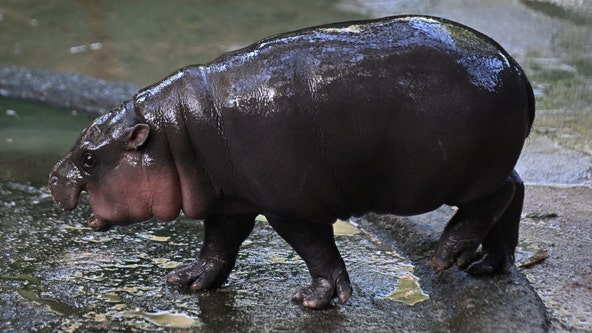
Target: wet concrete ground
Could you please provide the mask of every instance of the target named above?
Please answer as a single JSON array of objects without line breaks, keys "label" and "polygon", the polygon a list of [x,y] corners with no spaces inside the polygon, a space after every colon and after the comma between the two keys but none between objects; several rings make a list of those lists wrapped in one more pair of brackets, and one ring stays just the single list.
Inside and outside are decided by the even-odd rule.
[{"label": "wet concrete ground", "polygon": [[526,190],[525,207],[521,224],[521,233],[522,251],[526,250],[548,256],[544,261],[527,268],[521,269],[547,307],[554,328],[558,331],[592,332],[592,256],[592,188],[581,186],[572,187],[550,186],[529,186]]},{"label": "wet concrete ground", "polygon": [[[154,222],[127,228],[118,228],[106,233],[93,233],[85,226],[88,204],[72,214],[59,212],[44,189],[11,183],[1,183],[0,190],[3,200],[0,206],[1,240],[5,247],[0,257],[0,314],[0,328],[5,331],[22,331],[43,330],[72,332],[82,330],[160,330],[173,327],[177,331],[315,331],[320,332],[399,331],[408,332],[493,331],[500,330],[542,332],[547,331],[549,323],[544,306],[524,276],[514,268],[509,274],[488,278],[475,278],[454,269],[435,275],[426,265],[439,229],[451,211],[446,210],[422,217],[410,225],[407,220],[371,216],[357,222],[373,232],[367,233],[341,222],[337,228],[337,241],[348,266],[355,291],[352,299],[346,304],[319,311],[305,309],[290,302],[289,295],[299,286],[309,282],[304,264],[264,221],[260,222],[241,250],[238,264],[224,288],[198,293],[165,284],[163,277],[173,267],[194,257],[200,243],[202,223],[181,219],[173,223]],[[400,239],[405,240],[394,248],[393,243]]]},{"label": "wet concrete ground", "polygon": [[[510,331],[535,332],[577,330],[590,331],[592,284],[590,275],[592,243],[590,225],[592,188],[586,187],[528,186],[518,254],[519,264],[529,267],[514,268],[509,274],[485,278],[476,278],[454,269],[436,275],[426,266],[440,231],[452,211],[445,209],[426,215],[406,219],[372,216],[354,222],[366,232],[339,224],[337,240],[348,265],[354,287],[354,296],[347,304],[320,311],[306,310],[289,302],[290,292],[309,281],[304,264],[264,221],[259,222],[254,232],[242,248],[238,264],[224,288],[214,291],[195,293],[164,283],[163,276],[179,263],[191,260],[200,245],[202,227],[200,223],[183,219],[170,223],[153,222],[103,233],[93,233],[84,225],[89,209],[86,203],[74,213],[62,213],[55,208],[45,189],[12,183],[1,183],[0,221],[3,232],[0,237],[4,250],[0,257],[0,328],[5,331],[29,331],[33,330],[72,331],[92,329],[109,329],[115,331],[130,329],[157,330],[174,327],[177,331],[192,330],[203,331],[286,330],[330,332],[338,330],[355,332],[370,329],[374,331]],[[544,260],[534,263],[532,258],[542,253]],[[409,297],[392,296],[398,290]]]},{"label": "wet concrete ground", "polygon": [[[526,189],[526,194],[521,223],[520,241],[517,250],[517,260],[518,274],[526,277],[536,292],[536,296],[524,294],[534,304],[540,296],[545,307],[550,325],[545,330],[557,332],[592,332],[592,260],[590,256],[592,252],[592,187],[584,186],[528,185]],[[417,245],[416,232],[433,239],[439,235],[440,218],[429,215],[409,218],[415,223],[407,224],[401,228],[390,228],[386,223],[379,223],[379,228],[370,229],[382,236],[385,230],[397,246],[409,249],[415,254],[419,248],[423,248],[424,244]],[[514,331],[509,327],[503,326],[499,327],[484,325],[476,331]],[[483,308],[491,309],[491,302],[496,303],[495,296],[491,299],[485,293],[486,303]],[[524,332],[537,331],[538,327],[524,328]],[[508,304],[496,304],[503,308],[502,314]],[[529,156],[528,149],[524,155]],[[552,154],[546,157],[553,159]],[[513,276],[514,281],[520,280]],[[523,309],[513,309],[519,312]],[[389,218],[388,223],[394,222]],[[494,319],[501,319],[494,315]]]}]

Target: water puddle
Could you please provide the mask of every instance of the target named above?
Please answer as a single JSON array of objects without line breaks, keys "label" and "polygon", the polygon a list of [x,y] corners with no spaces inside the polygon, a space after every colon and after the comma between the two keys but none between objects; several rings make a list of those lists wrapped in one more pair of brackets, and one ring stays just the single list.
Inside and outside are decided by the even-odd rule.
[{"label": "water puddle", "polygon": [[1,280],[9,281],[22,281],[25,283],[15,291],[24,299],[46,307],[53,312],[60,315],[70,315],[80,313],[77,309],[55,300],[46,298],[40,296],[43,291],[43,287],[41,284],[41,280],[28,274],[11,275],[3,274],[0,277]]},{"label": "water puddle", "polygon": [[353,222],[341,221],[343,220],[338,220],[334,225],[334,232],[335,236],[353,236],[360,233],[361,232],[356,226]]},{"label": "water puddle", "polygon": [[25,287],[17,291],[20,296],[29,301],[31,301],[37,304],[46,306],[50,310],[60,315],[75,315],[81,312],[77,309],[52,299],[41,298],[39,295],[41,291],[38,287]]},{"label": "water puddle", "polygon": [[396,301],[404,303],[411,306],[429,299],[429,295],[422,290],[417,277],[411,274],[406,275],[402,275],[399,279],[397,289],[387,296],[387,298]]},{"label": "water puddle", "polygon": [[539,245],[526,242],[520,242],[516,249],[516,266],[520,268],[530,268],[535,265],[539,264],[549,257],[549,250],[546,248]]},{"label": "water puddle", "polygon": [[124,317],[141,318],[145,319],[152,324],[160,327],[173,328],[183,328],[200,327],[202,326],[198,318],[194,318],[183,314],[177,314],[164,311],[152,313],[141,311],[128,311],[130,312],[125,312]]}]

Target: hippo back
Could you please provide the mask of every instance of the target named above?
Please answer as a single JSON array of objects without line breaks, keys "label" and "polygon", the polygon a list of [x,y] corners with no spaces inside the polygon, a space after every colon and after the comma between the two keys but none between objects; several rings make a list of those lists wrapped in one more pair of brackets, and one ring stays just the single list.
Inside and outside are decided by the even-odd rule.
[{"label": "hippo back", "polygon": [[372,211],[405,215],[429,211],[444,203],[458,204],[486,194],[510,174],[517,160],[533,119],[533,103],[530,85],[516,62],[498,45],[486,36],[456,23],[436,18],[407,16],[318,27],[275,36],[219,58],[203,67],[216,111],[220,116],[227,153],[240,180],[242,193],[279,214],[287,213],[301,215],[309,220],[332,221],[335,216],[345,217]]}]

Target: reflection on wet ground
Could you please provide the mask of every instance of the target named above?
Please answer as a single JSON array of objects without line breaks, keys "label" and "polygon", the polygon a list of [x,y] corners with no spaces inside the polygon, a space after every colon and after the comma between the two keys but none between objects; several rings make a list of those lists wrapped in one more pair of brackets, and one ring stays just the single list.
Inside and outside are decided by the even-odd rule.
[{"label": "reflection on wet ground", "polygon": [[[381,242],[374,235],[341,221],[336,226],[336,239],[348,267],[355,294],[345,305],[338,305],[322,311],[305,309],[290,302],[290,293],[310,281],[305,265],[289,246],[276,235],[264,221],[260,221],[241,249],[237,266],[224,287],[213,291],[194,292],[164,283],[164,275],[180,263],[192,260],[201,242],[202,223],[181,218],[172,224],[155,222],[114,229],[105,233],[93,233],[85,225],[90,210],[86,201],[72,214],[58,211],[45,190],[23,184],[0,182],[0,228],[0,241],[5,247],[0,259],[0,331],[56,331],[69,332],[95,330],[190,331],[216,332],[247,331],[351,332],[370,331],[430,332],[471,331],[485,327],[522,331],[543,332],[548,325],[543,308],[526,279],[514,270],[506,274],[483,279],[473,278],[455,268],[436,275],[426,265],[433,247],[431,234],[405,234],[404,242],[413,248],[417,267],[387,244],[393,241]],[[447,213],[423,217],[436,226],[434,232],[438,234]],[[393,220],[381,218],[395,231]],[[366,227],[378,224],[360,220]]]},{"label": "reflection on wet ground", "polygon": [[[289,301],[290,293],[299,286],[309,282],[304,263],[261,217],[254,232],[243,245],[236,268],[225,287],[216,291],[196,293],[165,284],[163,277],[171,269],[194,258],[202,237],[202,223],[181,218],[174,223],[149,223],[126,228],[117,228],[107,233],[94,233],[84,225],[87,203],[73,214],[58,212],[46,191],[14,183],[0,183],[0,194],[3,199],[0,208],[0,219],[3,231],[0,237],[2,243],[8,245],[0,257],[0,307],[3,311],[0,320],[0,329],[9,330],[25,327],[32,329],[48,328],[67,332],[85,328],[138,329],[156,329],[160,327],[200,327],[205,325],[211,330],[229,328],[228,320],[240,327],[260,327],[266,316],[276,317],[281,312],[285,322],[270,322],[265,324],[268,329],[279,329],[289,321],[293,326],[304,313]],[[381,244],[351,224],[340,221],[336,226],[336,239],[354,279],[356,294],[346,307],[363,308],[367,311],[345,311],[335,308],[327,316],[343,316],[347,318],[348,331],[370,326],[371,316],[386,315],[364,303],[369,301],[398,302],[409,307],[430,297],[421,290],[419,279],[414,275],[411,263],[392,249]]]}]

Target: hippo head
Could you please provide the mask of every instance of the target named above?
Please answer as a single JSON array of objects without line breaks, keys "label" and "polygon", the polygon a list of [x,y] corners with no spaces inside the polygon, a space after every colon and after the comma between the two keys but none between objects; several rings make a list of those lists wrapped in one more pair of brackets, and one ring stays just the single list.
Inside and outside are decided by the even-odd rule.
[{"label": "hippo head", "polygon": [[157,136],[148,124],[140,122],[134,110],[133,103],[128,102],[97,119],[84,131],[71,150],[54,167],[49,178],[49,189],[56,203],[64,210],[71,210],[76,208],[81,191],[88,192],[93,214],[88,222],[92,230],[107,230],[113,225],[125,225],[146,220],[152,217],[167,221],[175,218],[179,214],[181,206],[181,192],[177,173],[169,155],[156,153],[159,149]]}]

